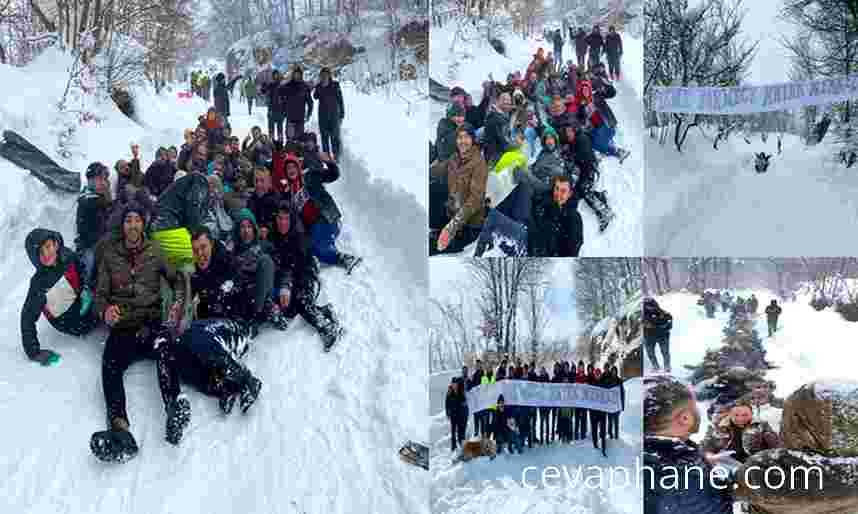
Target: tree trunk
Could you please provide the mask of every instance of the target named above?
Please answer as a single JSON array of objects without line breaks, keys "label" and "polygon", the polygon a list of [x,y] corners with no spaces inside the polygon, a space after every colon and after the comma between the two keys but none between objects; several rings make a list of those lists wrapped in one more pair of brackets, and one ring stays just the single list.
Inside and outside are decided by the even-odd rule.
[{"label": "tree trunk", "polygon": [[30,0],[30,6],[33,12],[42,24],[47,32],[56,32],[57,28],[55,23],[49,20],[41,9],[37,4],[35,0]]}]

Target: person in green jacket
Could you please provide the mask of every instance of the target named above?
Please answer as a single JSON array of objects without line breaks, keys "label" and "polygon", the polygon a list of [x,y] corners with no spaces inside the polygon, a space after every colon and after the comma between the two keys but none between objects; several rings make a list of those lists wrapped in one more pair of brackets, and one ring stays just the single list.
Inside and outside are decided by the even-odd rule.
[{"label": "person in green jacket", "polygon": [[244,95],[247,100],[248,110],[248,114],[252,116],[253,103],[256,97],[256,83],[252,74],[248,72],[248,76],[246,80],[243,85],[243,91]]},{"label": "person in green jacket", "polygon": [[[491,433],[490,427],[491,428],[493,421],[493,414],[497,407],[495,403],[486,410],[481,413],[483,421],[481,422],[482,434],[483,438],[487,436]],[[496,381],[491,368],[489,368],[482,376],[480,385],[489,384],[494,384]]]}]

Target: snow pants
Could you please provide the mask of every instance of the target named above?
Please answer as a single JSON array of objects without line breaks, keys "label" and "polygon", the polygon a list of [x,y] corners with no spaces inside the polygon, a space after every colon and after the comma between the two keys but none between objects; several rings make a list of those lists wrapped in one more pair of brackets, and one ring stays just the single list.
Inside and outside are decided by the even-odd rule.
[{"label": "snow pants", "polygon": [[662,336],[644,336],[644,345],[649,359],[654,368],[661,369],[658,362],[655,352],[655,346],[658,344],[664,363],[664,369],[669,371],[671,369],[670,364],[669,335]]},{"label": "snow pants", "polygon": [[774,319],[769,319],[767,320],[768,326],[768,334],[770,338],[776,332],[777,328],[777,318],[772,318]]},{"label": "snow pants", "polygon": [[611,127],[606,123],[601,123],[600,125],[592,129],[592,146],[593,150],[609,156],[617,157],[618,153],[616,147],[613,142],[613,139],[616,133],[615,129]]},{"label": "snow pants", "polygon": [[176,347],[176,353],[179,372],[181,377],[192,384],[203,393],[217,397],[239,393],[242,386],[252,378],[250,371],[237,360],[247,353],[250,329],[234,321],[213,319],[193,322],[180,338]]},{"label": "snow pants", "polygon": [[318,222],[311,227],[312,250],[314,255],[324,264],[334,265],[338,264],[339,252],[336,246],[336,240],[340,232],[340,226],[337,224]]},{"label": "snow pants", "polygon": [[[288,307],[282,313],[290,320],[299,315],[311,326],[319,332],[324,333],[339,324],[335,314],[331,305],[327,304],[321,306],[316,304],[318,296],[318,281],[314,285],[300,284],[292,288],[290,292],[290,302]],[[281,290],[274,290],[274,299],[279,298]]]},{"label": "snow pants", "polygon": [[124,384],[124,373],[132,363],[145,358],[155,359],[160,391],[165,408],[180,394],[179,373],[177,362],[175,343],[168,334],[168,329],[159,322],[153,321],[140,329],[118,330],[111,330],[105,346],[102,361],[102,381],[107,413],[107,426],[110,427],[113,419],[122,418],[130,423],[126,409],[126,400]]},{"label": "snow pants", "polygon": [[338,158],[340,154],[340,147],[341,141],[340,137],[341,127],[341,120],[330,124],[320,124],[319,126],[322,148],[323,152],[328,153],[332,152]]}]

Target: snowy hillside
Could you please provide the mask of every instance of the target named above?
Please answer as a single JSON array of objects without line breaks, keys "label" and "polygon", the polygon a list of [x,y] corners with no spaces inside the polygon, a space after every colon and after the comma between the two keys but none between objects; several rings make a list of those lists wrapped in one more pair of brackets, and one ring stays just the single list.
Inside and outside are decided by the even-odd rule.
[{"label": "snowy hillside", "polygon": [[[842,356],[851,354],[858,331],[858,324],[847,322],[831,309],[817,312],[807,304],[808,298],[799,295],[798,301],[782,303],[783,314],[779,318],[779,330],[773,337],[767,338],[767,327],[765,315],[761,315],[754,325],[763,340],[767,360],[777,367],[766,374],[766,378],[776,383],[775,395],[784,399],[803,384],[820,379],[851,379],[854,375],[854,363]],[[660,306],[673,315],[674,322],[670,340],[672,370],[674,375],[689,378],[683,365],[696,365],[701,362],[707,349],[718,349],[722,343],[722,331],[729,317],[728,313],[717,310],[715,319],[706,319],[703,308],[697,305],[698,296],[684,293],[673,293],[656,298]],[[776,297],[771,292],[763,290],[735,290],[733,294],[746,297],[754,292],[763,307]],[[704,423],[696,437],[701,441],[705,434],[707,422],[704,414]],[[775,428],[779,425],[779,415],[772,413]],[[704,413],[709,406],[705,401],[699,410]],[[645,358],[645,366],[649,368],[649,361]],[[662,355],[656,350],[659,360]]]},{"label": "snowy hillside", "polygon": [[[618,120],[616,144],[632,152],[622,165],[614,158],[604,158],[600,165],[601,177],[596,189],[606,189],[609,204],[617,216],[604,234],[599,234],[596,216],[590,208],[583,204],[579,207],[584,223],[584,244],[581,250],[581,256],[641,255],[643,248],[642,218],[643,204],[643,129],[640,93],[642,89],[642,42],[623,33],[623,80],[616,84],[618,96],[609,102]],[[440,28],[433,26],[430,39],[430,77],[448,87],[460,86],[470,93],[476,105],[482,98],[482,84],[491,75],[497,81],[506,81],[507,74],[517,71],[524,72],[539,47],[543,47],[546,52],[552,48],[536,39],[527,40],[510,33],[503,36],[508,56],[500,55],[481,37],[471,30],[465,32],[466,40],[456,38],[456,22],[451,22]],[[438,120],[445,116],[447,105],[433,100],[430,113],[431,139],[435,140],[435,130]],[[574,56],[574,47],[567,41],[563,58]]]},{"label": "snowy hillside", "polygon": [[[214,400],[186,387],[192,406],[192,421],[178,449],[163,441],[165,417],[152,361],[137,362],[125,375],[130,421],[141,450],[136,459],[122,466],[104,466],[89,453],[89,434],[104,427],[104,403],[101,385],[101,355],[106,334],[102,329],[82,340],[59,335],[43,319],[38,326],[42,345],[64,355],[58,368],[42,368],[26,360],[20,344],[19,316],[33,268],[24,254],[23,238],[35,225],[61,230],[68,246],[74,239],[75,198],[53,194],[26,172],[0,159],[0,306],[0,325],[7,336],[0,348],[0,417],[10,421],[0,431],[7,447],[0,460],[4,512],[55,513],[59,512],[172,513],[216,512],[281,513],[427,512],[428,473],[400,462],[396,451],[406,439],[427,440],[424,294],[428,278],[425,255],[426,214],[422,196],[409,190],[408,159],[425,150],[425,128],[387,98],[359,95],[345,88],[347,116],[343,135],[342,178],[328,188],[343,212],[342,249],[365,257],[364,265],[349,278],[339,269],[322,270],[322,300],[331,301],[347,329],[346,336],[330,354],[322,354],[320,340],[302,320],[283,333],[265,330],[254,343],[246,363],[264,383],[259,401],[247,415],[234,414],[224,420]],[[62,90],[65,57],[50,51],[31,66],[23,69],[0,66],[0,82],[8,93],[0,96],[0,129],[15,129],[69,169],[82,170],[92,159],[111,163],[129,154],[128,141],[138,140],[146,167],[159,145],[180,144],[183,128],[195,126],[196,116],[207,107],[199,99],[183,100],[136,90],[142,127],[125,118],[114,106],[104,106],[102,126],[81,128],[77,135],[78,152],[68,162],[57,157],[51,110]],[[253,124],[266,125],[264,109],[247,116],[245,106],[233,100],[233,132],[242,139]],[[393,138],[376,128],[367,112],[384,113],[396,129]],[[376,141],[383,137],[403,154],[382,153]],[[425,152],[416,160],[425,168]]]},{"label": "snowy hillside", "polygon": [[[627,407],[620,419],[620,440],[608,440],[608,459],[604,458],[592,445],[591,441],[580,441],[573,445],[557,445],[527,449],[520,455],[501,454],[494,461],[485,456],[466,463],[451,463],[449,423],[444,412],[444,400],[447,387],[455,372],[433,374],[430,378],[430,404],[432,423],[430,436],[432,441],[430,469],[432,474],[431,501],[433,513],[477,514],[496,513],[510,514],[527,513],[552,514],[637,514],[641,513],[642,491],[637,486],[635,465],[641,450],[641,403],[640,378],[625,382]],[[557,468],[561,476],[556,480],[549,480],[547,488],[540,481],[539,476],[549,465]],[[469,436],[473,433],[472,417],[468,425]],[[602,476],[601,487],[594,486],[598,477]],[[535,466],[523,478],[523,473],[528,466]],[[612,470],[623,468],[627,474],[622,473]],[[611,472],[617,477],[611,482]]]}]

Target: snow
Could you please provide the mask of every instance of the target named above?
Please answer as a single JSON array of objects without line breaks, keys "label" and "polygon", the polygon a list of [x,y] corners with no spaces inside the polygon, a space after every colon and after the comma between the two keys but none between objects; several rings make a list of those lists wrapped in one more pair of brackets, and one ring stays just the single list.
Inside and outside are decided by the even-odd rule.
[{"label": "snow", "polygon": [[[6,422],[0,432],[7,444],[0,460],[4,511],[40,513],[73,512],[159,513],[176,512],[280,512],[284,513],[427,512],[428,472],[401,462],[396,451],[406,439],[428,439],[425,296],[428,278],[425,254],[425,211],[415,195],[381,177],[407,181],[401,170],[388,171],[391,160],[373,153],[359,154],[379,136],[370,117],[362,127],[357,116],[344,132],[343,177],[329,188],[343,212],[342,250],[364,256],[364,264],[349,278],[339,269],[322,270],[322,301],[332,302],[348,333],[330,354],[322,354],[320,338],[301,320],[284,333],[264,330],[248,354],[247,365],[264,382],[259,400],[247,414],[222,418],[215,400],[184,386],[192,404],[192,420],[180,447],[164,442],[165,417],[152,361],[132,365],[125,376],[131,426],[142,452],[123,466],[107,466],[96,461],[87,448],[91,433],[104,428],[104,407],[100,381],[100,360],[106,333],[102,329],[80,340],[57,333],[42,319],[38,325],[41,344],[64,355],[59,367],[42,368],[26,360],[20,344],[19,316],[33,269],[23,250],[26,233],[37,225],[61,230],[68,246],[73,242],[75,197],[52,193],[28,173],[0,159],[0,238],[5,242],[0,249],[0,325],[8,335],[0,347],[0,411]],[[137,90],[141,126],[127,119],[112,104],[101,107],[102,126],[80,127],[75,137],[79,151],[68,160],[57,157],[53,108],[61,92],[68,59],[50,49],[30,68],[0,67],[0,128],[17,130],[68,169],[81,170],[93,159],[110,164],[129,154],[128,141],[139,141],[145,168],[159,145],[180,144],[182,128],[196,126],[196,116],[207,107],[201,100],[178,100],[175,96]],[[235,134],[242,138],[254,123],[264,126],[264,109],[246,116],[246,106],[234,100],[232,122]],[[357,114],[387,100],[349,95],[346,102]],[[403,110],[386,112],[391,126],[400,126]]]},{"label": "snow", "polygon": [[[609,513],[614,514],[640,514],[643,493],[636,479],[636,467],[641,451],[641,379],[632,379],[625,382],[627,406],[620,418],[620,440],[608,440],[608,459],[603,458],[589,440],[570,445],[557,445],[525,449],[523,454],[511,456],[505,452],[493,460],[483,456],[467,463],[451,461],[449,423],[444,414],[444,402],[447,386],[456,372],[433,375],[430,379],[430,407],[432,416],[430,466],[432,475],[431,504],[433,513],[478,514],[501,512],[505,514],[527,513],[556,514],[573,512],[577,514]],[[556,471],[558,478],[542,481],[543,472],[550,474]],[[472,417],[468,426],[468,434],[473,435]]]},{"label": "snow", "polygon": [[[619,94],[610,103],[619,123],[615,144],[632,152],[622,165],[614,158],[604,158],[600,166],[601,177],[596,189],[606,189],[609,204],[616,214],[615,219],[604,234],[599,234],[596,216],[590,208],[582,203],[579,208],[584,224],[584,244],[581,250],[581,256],[641,255],[643,250],[642,216],[643,208],[643,130],[641,100],[643,70],[642,66],[643,46],[642,41],[622,33],[624,51],[623,64],[623,78],[616,86]],[[456,39],[456,22],[451,22],[442,27],[433,27],[430,33],[430,77],[449,87],[460,86],[471,94],[475,104],[482,99],[482,84],[491,75],[496,81],[505,81],[508,74],[517,71],[524,72],[540,45],[547,51],[552,49],[535,39],[527,40],[510,33],[503,35],[507,56],[499,55],[484,38],[480,38],[469,27],[465,31],[466,40]],[[446,115],[446,105],[432,100],[430,109],[431,139],[435,139],[434,131],[438,121]],[[574,48],[568,41],[563,54],[565,60],[574,55]],[[471,256],[470,247],[464,252]]]}]

